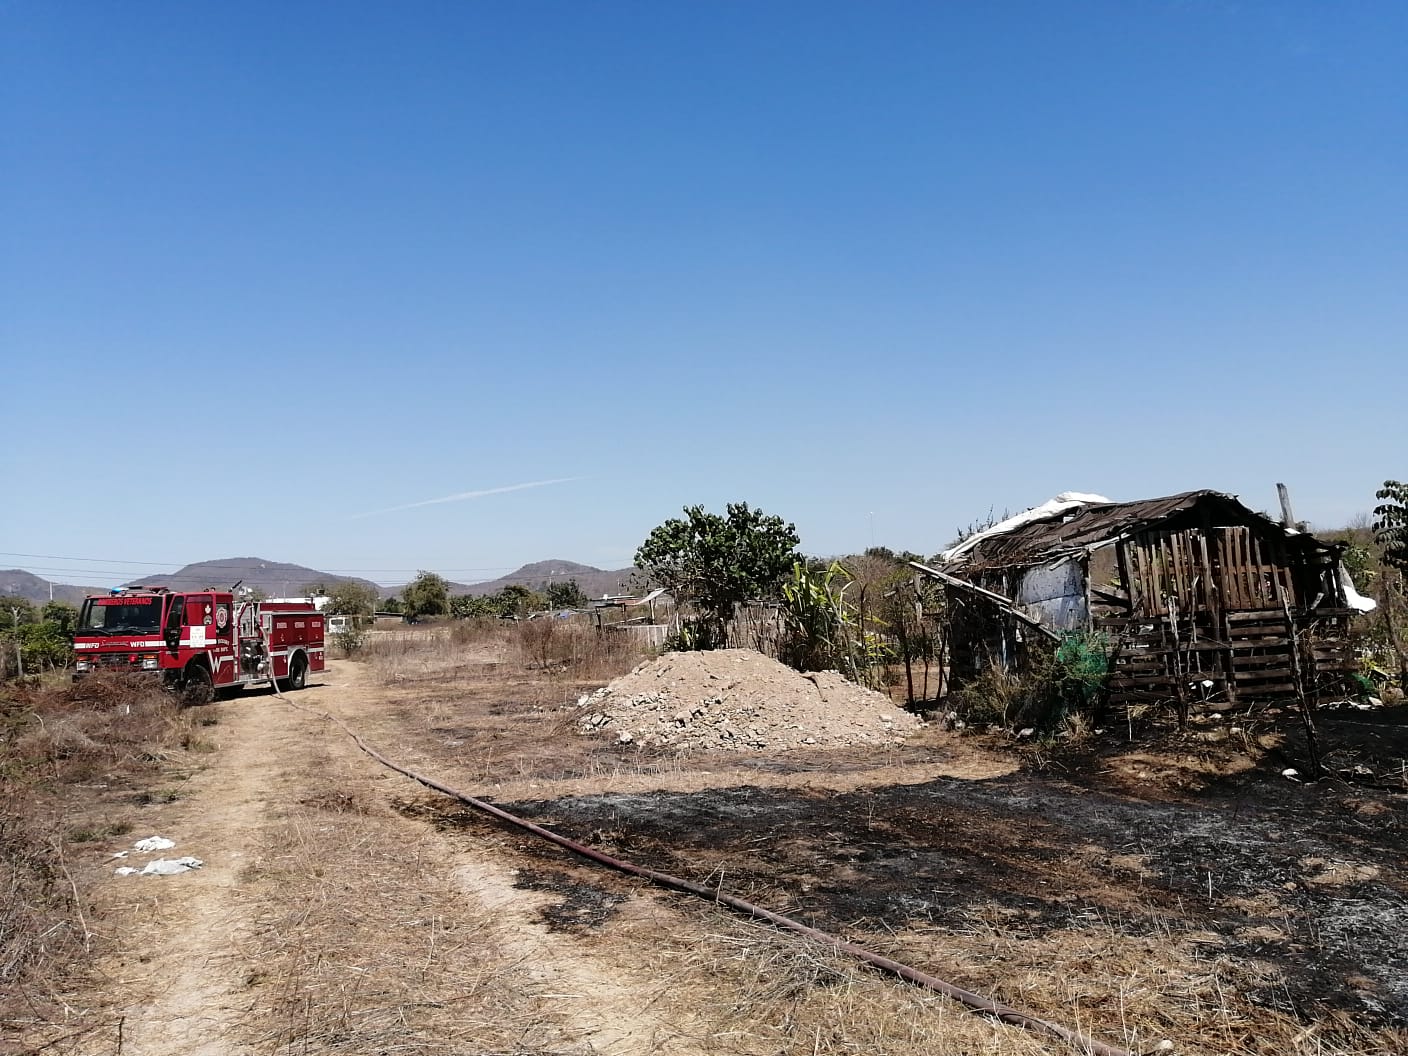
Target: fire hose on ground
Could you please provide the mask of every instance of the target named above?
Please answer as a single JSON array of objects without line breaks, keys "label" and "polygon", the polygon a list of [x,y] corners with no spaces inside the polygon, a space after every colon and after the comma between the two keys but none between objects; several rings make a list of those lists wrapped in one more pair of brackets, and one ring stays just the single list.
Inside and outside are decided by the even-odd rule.
[{"label": "fire hose on ground", "polygon": [[275,693],[293,708],[324,718],[341,728],[363,752],[384,766],[420,784],[516,828],[524,830],[591,861],[664,888],[692,895],[765,921],[846,954],[863,963],[960,1002],[972,1010],[1003,1022],[1061,1039],[1088,1056],[1134,1056],[1129,1050],[1106,1044],[1079,1031],[1039,1017],[962,988],[937,977],[720,890],[619,859],[568,838],[401,765],[381,754],[340,718],[328,712],[297,705],[281,693],[275,683]]}]

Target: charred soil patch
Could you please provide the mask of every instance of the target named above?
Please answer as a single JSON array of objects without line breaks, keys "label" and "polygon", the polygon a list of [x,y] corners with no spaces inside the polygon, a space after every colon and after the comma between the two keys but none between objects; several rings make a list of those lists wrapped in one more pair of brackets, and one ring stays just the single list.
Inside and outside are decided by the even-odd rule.
[{"label": "charred soil patch", "polygon": [[[1395,924],[1408,913],[1401,877],[1405,864],[1398,821],[1391,822],[1376,808],[1402,809],[1364,795],[1268,784],[1260,797],[1211,798],[1201,803],[1150,803],[1091,790],[1068,782],[1025,773],[987,780],[948,780],[847,791],[738,787],[700,791],[593,795],[502,804],[510,810],[614,855],[728,890],[848,937],[884,941],[899,931],[968,935],[978,921],[995,920],[1013,939],[1046,940],[1095,922],[1131,939],[1167,935],[1213,948],[1244,967],[1237,985],[1248,1000],[1297,1017],[1312,1018],[1337,1010],[1390,1027],[1408,1019],[1408,939]],[[516,833],[499,834],[516,852],[544,862],[523,881],[534,890],[559,893],[563,918],[575,922],[576,906],[610,903],[602,887],[621,883],[561,869],[562,851]],[[469,811],[438,809],[440,823],[490,836],[498,826]]]}]

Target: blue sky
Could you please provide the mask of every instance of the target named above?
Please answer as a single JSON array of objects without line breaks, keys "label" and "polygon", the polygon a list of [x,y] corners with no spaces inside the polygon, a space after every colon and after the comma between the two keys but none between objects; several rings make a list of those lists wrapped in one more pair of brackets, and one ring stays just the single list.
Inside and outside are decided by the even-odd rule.
[{"label": "blue sky", "polygon": [[1408,475],[1408,4],[1184,3],[435,3],[49,4],[0,2],[0,405],[5,413],[0,561],[62,581],[102,583],[199,559],[253,554],[396,583],[423,567],[472,581],[548,556],[619,568],[652,527],[687,505],[747,501],[795,522],[808,552],[833,555],[878,543],[932,554],[970,521],[1078,489],[1127,500],[1210,486],[1272,509],[1277,480],[1290,484],[1299,516],[1330,527],[1369,509],[1381,480]]}]

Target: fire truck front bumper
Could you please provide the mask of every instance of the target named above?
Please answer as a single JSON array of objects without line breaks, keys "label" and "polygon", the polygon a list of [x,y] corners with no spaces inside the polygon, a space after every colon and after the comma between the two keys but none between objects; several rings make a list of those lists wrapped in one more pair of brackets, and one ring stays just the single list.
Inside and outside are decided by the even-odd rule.
[{"label": "fire truck front bumper", "polygon": [[156,673],[160,671],[160,661],[157,653],[123,652],[121,653],[95,654],[77,657],[75,664],[75,679],[97,672],[115,672],[122,671]]}]

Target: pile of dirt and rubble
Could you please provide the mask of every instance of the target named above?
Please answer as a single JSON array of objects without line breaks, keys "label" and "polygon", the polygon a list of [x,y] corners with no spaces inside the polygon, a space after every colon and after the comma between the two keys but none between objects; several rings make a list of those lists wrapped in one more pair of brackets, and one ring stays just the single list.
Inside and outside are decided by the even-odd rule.
[{"label": "pile of dirt and rubble", "polygon": [[917,717],[894,706],[887,697],[848,681],[835,671],[802,674],[748,649],[666,653],[576,702],[582,732],[612,731],[622,743],[687,750],[740,750],[878,746],[897,744],[922,724]]}]

